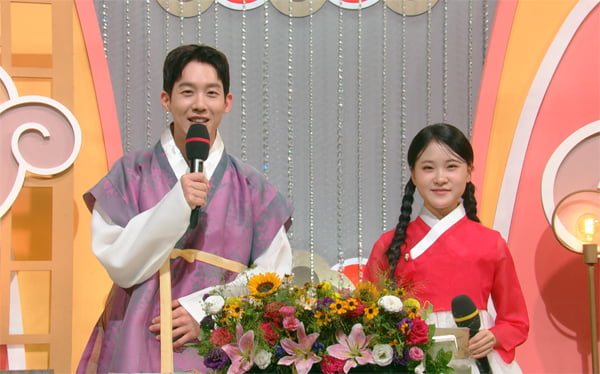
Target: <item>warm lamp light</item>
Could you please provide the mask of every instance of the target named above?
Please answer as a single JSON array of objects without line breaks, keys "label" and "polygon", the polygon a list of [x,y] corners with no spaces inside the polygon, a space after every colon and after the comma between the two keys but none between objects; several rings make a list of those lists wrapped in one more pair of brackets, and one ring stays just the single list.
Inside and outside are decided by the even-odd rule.
[{"label": "warm lamp light", "polygon": [[600,238],[600,220],[596,214],[590,213],[585,213],[581,215],[577,221],[577,225],[580,239],[585,243],[600,243],[599,236]]},{"label": "warm lamp light", "polygon": [[553,212],[551,225],[555,236],[563,246],[572,251],[583,255],[584,263],[588,265],[588,276],[590,307],[591,339],[591,345],[593,373],[598,374],[598,353],[597,320],[595,300],[595,276],[594,267],[598,262],[599,253],[597,248],[600,241],[600,188],[596,190],[589,190],[579,191],[569,194],[560,201]]},{"label": "warm lamp light", "polygon": [[600,243],[600,190],[583,190],[577,191],[566,196],[556,205],[552,217],[551,225],[555,236],[563,246],[572,251],[581,254],[583,251],[583,244]]}]

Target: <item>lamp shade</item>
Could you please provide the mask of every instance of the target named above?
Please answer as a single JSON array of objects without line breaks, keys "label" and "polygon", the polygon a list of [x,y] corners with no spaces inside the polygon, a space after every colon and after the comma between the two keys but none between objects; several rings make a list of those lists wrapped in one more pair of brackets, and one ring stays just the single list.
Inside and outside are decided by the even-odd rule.
[{"label": "lamp shade", "polygon": [[563,246],[572,251],[578,253],[582,253],[584,244],[600,244],[600,190],[583,190],[574,192],[564,197],[557,205],[552,216],[552,229],[555,236]]}]

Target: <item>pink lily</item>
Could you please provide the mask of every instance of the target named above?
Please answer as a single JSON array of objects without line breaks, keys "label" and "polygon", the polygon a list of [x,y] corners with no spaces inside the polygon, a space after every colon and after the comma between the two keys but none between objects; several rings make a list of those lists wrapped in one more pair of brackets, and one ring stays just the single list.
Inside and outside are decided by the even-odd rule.
[{"label": "pink lily", "polygon": [[371,364],[375,363],[372,353],[367,347],[373,335],[366,336],[362,328],[362,324],[355,324],[352,328],[350,335],[346,336],[343,332],[338,331],[336,335],[336,340],[340,343],[328,347],[327,350],[330,355],[334,357],[346,361],[343,368],[344,372],[348,374],[349,370],[359,365]]},{"label": "pink lily", "polygon": [[312,351],[312,347],[319,335],[319,333],[313,333],[307,336],[305,330],[303,323],[300,323],[297,330],[298,343],[288,338],[281,340],[281,346],[290,356],[282,357],[278,362],[279,365],[289,365],[294,364],[297,372],[297,374],[307,374],[315,363],[321,361],[321,358]]},{"label": "pink lily", "polygon": [[242,374],[250,370],[254,363],[254,356],[255,352],[254,341],[254,331],[250,330],[245,333],[243,331],[243,327],[238,323],[236,327],[236,337],[237,343],[231,343],[223,346],[222,348],[226,353],[232,362],[226,374]]}]

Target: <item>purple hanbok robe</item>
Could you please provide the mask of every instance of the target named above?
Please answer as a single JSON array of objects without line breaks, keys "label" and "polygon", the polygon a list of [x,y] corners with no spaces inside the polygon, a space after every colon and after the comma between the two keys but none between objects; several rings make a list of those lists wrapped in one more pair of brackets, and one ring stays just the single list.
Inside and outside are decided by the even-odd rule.
[{"label": "purple hanbok robe", "polygon": [[[224,153],[210,181],[211,185],[206,206],[201,210],[198,225],[173,241],[173,247],[203,250],[243,264],[249,265],[268,248],[279,229],[289,222],[292,210],[288,201],[257,171]],[[123,373],[138,372],[153,373],[160,372],[160,343],[148,329],[152,318],[160,314],[158,274],[143,282],[126,289],[114,284],[108,297],[104,311],[93,330],[77,370],[78,373]],[[83,196],[91,211],[94,204],[99,204],[115,223],[123,227],[136,215],[155,206],[178,181],[165,155],[162,145],[158,143],[153,149],[132,153],[121,158],[100,182]],[[238,274],[197,260],[190,264],[180,257],[171,261],[172,297],[176,299],[207,287],[232,281]],[[173,353],[174,371],[203,371],[202,359],[193,348],[187,348]]]}]

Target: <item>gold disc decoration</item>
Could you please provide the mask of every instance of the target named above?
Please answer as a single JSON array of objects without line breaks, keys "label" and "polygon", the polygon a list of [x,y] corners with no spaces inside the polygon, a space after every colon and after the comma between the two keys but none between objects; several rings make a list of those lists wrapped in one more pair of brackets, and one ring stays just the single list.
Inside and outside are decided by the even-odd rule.
[{"label": "gold disc decoration", "polygon": [[397,13],[402,15],[409,16],[413,16],[421,14],[426,12],[434,6],[439,0],[384,0],[386,5],[392,10]]},{"label": "gold disc decoration", "polygon": [[311,254],[309,251],[295,250],[293,252],[293,262],[294,266],[291,272],[294,274],[293,283],[294,284],[300,287],[309,282],[311,282],[311,266],[314,278],[312,281],[316,284],[322,282],[328,282],[337,287],[341,288],[354,289],[355,287],[352,281],[343,273],[332,269],[323,257],[315,253]]},{"label": "gold disc decoration", "polygon": [[157,0],[160,5],[164,9],[168,12],[178,17],[194,17],[200,14],[210,7],[214,0]]},{"label": "gold disc decoration", "polygon": [[276,9],[285,15],[292,17],[304,17],[316,12],[322,7],[326,0],[271,0],[271,2]]}]

